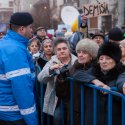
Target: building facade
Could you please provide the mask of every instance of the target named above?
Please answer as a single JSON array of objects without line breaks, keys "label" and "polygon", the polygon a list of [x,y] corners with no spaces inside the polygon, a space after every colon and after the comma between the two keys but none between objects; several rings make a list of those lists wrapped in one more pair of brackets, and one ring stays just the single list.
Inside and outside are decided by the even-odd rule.
[{"label": "building facade", "polygon": [[[19,11],[27,11],[31,12],[34,10],[34,6],[37,3],[41,2],[46,3],[47,7],[46,6],[42,6],[44,4],[40,4],[43,8],[43,9],[39,10],[41,9],[35,8],[36,9],[38,14],[40,10],[41,11],[41,17],[43,14],[43,16],[47,15],[50,16],[49,18],[52,29],[56,25],[60,23],[63,23],[60,16],[62,7],[66,6],[68,5],[73,6],[78,9],[83,8],[83,6],[87,4],[89,5],[98,4],[98,5],[105,2],[106,3],[108,4],[108,9],[109,13],[106,15],[96,16],[89,18],[88,19],[88,23],[90,32],[93,31],[100,29],[98,30],[105,30],[102,32],[108,32],[108,30],[115,26],[122,27],[122,25],[125,25],[125,0],[9,0],[14,2],[14,5],[13,3],[14,8],[13,10],[14,12]],[[43,21],[44,23],[44,20]]]},{"label": "building facade", "polygon": [[104,2],[108,4],[108,6],[109,14],[95,17],[91,18],[89,18],[89,26],[90,32],[93,31],[100,29],[98,30],[104,30],[104,32],[108,32],[111,28],[117,26],[121,28],[124,24],[125,26],[125,0],[80,0],[80,8],[84,8],[82,7],[87,4],[91,5],[94,4],[99,4],[104,3]]},{"label": "building facade", "polygon": [[9,18],[11,14],[12,14],[14,10],[14,1],[12,0],[0,0],[0,22],[3,23],[8,23],[9,19],[8,16]]}]

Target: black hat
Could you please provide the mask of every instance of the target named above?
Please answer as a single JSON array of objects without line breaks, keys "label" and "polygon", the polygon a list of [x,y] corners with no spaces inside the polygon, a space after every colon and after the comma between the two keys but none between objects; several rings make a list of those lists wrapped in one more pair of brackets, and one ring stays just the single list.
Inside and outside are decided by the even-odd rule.
[{"label": "black hat", "polygon": [[13,14],[10,19],[10,24],[12,24],[20,26],[25,26],[29,25],[33,23],[33,19],[30,13],[24,12],[17,12]]},{"label": "black hat", "polygon": [[99,58],[101,55],[106,55],[110,57],[116,61],[116,63],[119,63],[121,58],[121,50],[118,44],[113,42],[114,43],[109,42],[108,43],[104,43],[100,46],[97,57]]},{"label": "black hat", "polygon": [[105,39],[103,35],[101,34],[94,34],[92,37],[93,40],[96,36],[98,36],[102,37],[103,41]]},{"label": "black hat", "polygon": [[112,28],[109,32],[109,39],[112,40],[116,41],[120,41],[124,39],[124,34],[120,28],[116,27],[114,28]]}]

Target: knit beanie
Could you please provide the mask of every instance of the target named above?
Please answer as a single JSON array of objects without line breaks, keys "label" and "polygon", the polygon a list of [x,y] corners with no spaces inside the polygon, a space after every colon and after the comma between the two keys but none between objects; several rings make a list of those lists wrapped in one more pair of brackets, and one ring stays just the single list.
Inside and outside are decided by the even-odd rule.
[{"label": "knit beanie", "polygon": [[86,38],[81,40],[80,40],[76,46],[76,53],[80,50],[88,52],[92,57],[94,60],[97,56],[97,55],[99,47],[97,43],[92,40]]},{"label": "knit beanie", "polygon": [[100,47],[98,53],[98,57],[97,55],[98,59],[101,55],[106,55],[110,57],[114,60],[115,60],[116,63],[119,63],[121,58],[121,50],[118,44],[113,42],[114,43],[109,42],[107,43],[103,43]]},{"label": "knit beanie", "polygon": [[10,19],[10,24],[12,24],[20,26],[27,26],[33,23],[33,19],[30,13],[24,12],[17,12],[13,14]]},{"label": "knit beanie", "polygon": [[109,39],[112,40],[116,41],[120,41],[124,39],[124,34],[120,28],[116,27],[114,28],[112,28],[109,32]]}]

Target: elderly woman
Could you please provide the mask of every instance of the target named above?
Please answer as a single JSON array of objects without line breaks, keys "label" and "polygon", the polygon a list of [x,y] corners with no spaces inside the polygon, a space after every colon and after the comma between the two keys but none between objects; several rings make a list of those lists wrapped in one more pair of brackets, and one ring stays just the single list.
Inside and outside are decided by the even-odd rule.
[{"label": "elderly woman", "polygon": [[[79,41],[76,47],[76,51],[78,58],[75,62],[73,66],[69,69],[69,73],[65,72],[62,72],[62,73],[58,75],[56,83],[56,95],[60,98],[65,100],[65,98],[69,97],[69,90],[70,92],[69,85],[68,81],[66,79],[68,73],[71,77],[79,71],[85,72],[86,71],[90,72],[91,71],[91,67],[95,64],[96,60],[97,53],[99,48],[98,44],[93,41],[93,40],[88,39],[84,39]],[[74,125],[80,125],[80,93],[80,86],[75,80],[74,82],[73,87],[74,103],[73,101],[74,106],[73,110],[74,118]],[[93,80],[93,84],[95,84],[99,86],[103,86],[104,84],[98,80],[94,79],[96,80]],[[68,116],[68,125],[70,125],[69,115]],[[70,99],[68,99],[68,105],[70,104]],[[68,106],[68,114],[69,114],[69,110],[70,111]],[[90,81],[90,79],[86,79],[88,80],[89,83]],[[78,75],[77,77],[80,79],[80,78]]]},{"label": "elderly woman", "polygon": [[[125,64],[125,39],[121,41],[119,45],[121,49],[122,53],[121,62],[124,66]],[[118,88],[120,91],[121,92],[125,94],[125,83],[120,83],[122,84],[118,84]]]},{"label": "elderly woman", "polygon": [[[51,59],[46,64],[43,69],[39,74],[38,76],[38,80],[43,84],[47,84],[47,86],[44,98],[43,112],[50,115],[54,116],[56,115],[56,111],[55,110],[57,105],[58,99],[56,95],[55,88],[55,83],[56,77],[55,75],[59,73],[61,67],[65,65],[69,65],[69,66],[74,64],[74,63],[77,58],[73,55],[70,52],[70,50],[67,40],[63,38],[58,38],[54,43],[54,47],[55,55],[51,57]],[[54,120],[54,125],[56,125],[56,120]]]},{"label": "elderly woman", "polygon": [[45,66],[46,63],[50,60],[53,55],[53,41],[50,39],[47,39],[43,40],[43,41],[40,47],[40,51],[41,49],[42,51],[38,59],[37,58],[37,63],[38,63],[41,69]]},{"label": "elderly woman", "polygon": [[[92,74],[87,73],[83,72],[78,72],[78,73],[74,75],[75,79],[82,82],[88,82],[87,80],[88,78],[91,82],[96,79],[97,79],[104,83],[103,84],[101,87],[109,89],[112,89],[112,87],[116,87],[117,85],[120,89],[121,83],[122,85],[125,81],[125,66],[124,66],[120,63],[121,55],[121,51],[119,45],[115,43],[103,43],[98,52],[98,64],[93,67]],[[106,125],[108,124],[107,119],[107,112],[108,114],[107,107],[107,95],[104,94],[100,92],[97,92],[97,100],[98,98],[97,107],[97,116],[98,120],[97,121],[97,125]],[[118,97],[113,97],[113,106],[112,121],[113,125],[121,125],[121,103]],[[85,125],[92,124],[93,124],[93,101],[92,99],[90,100],[88,99],[92,98],[92,92],[90,91],[89,90],[89,95],[86,95],[86,97],[89,101],[87,106],[87,104],[85,105],[86,109],[86,113],[85,115],[87,120],[85,121]],[[91,111],[91,115],[89,114]]]}]

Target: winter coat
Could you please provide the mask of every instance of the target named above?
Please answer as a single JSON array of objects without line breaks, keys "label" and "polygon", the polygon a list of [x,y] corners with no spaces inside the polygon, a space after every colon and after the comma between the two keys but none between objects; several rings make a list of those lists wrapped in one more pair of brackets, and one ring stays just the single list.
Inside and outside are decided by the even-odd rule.
[{"label": "winter coat", "polygon": [[[101,71],[99,64],[97,64],[92,70],[92,72],[93,76],[80,71],[78,72],[74,75],[74,79],[77,81],[84,82],[88,82],[87,79],[90,79],[90,82],[93,78],[94,75],[95,79],[97,79],[101,81],[107,85],[112,88],[113,87],[117,87],[115,86],[119,83],[124,83],[125,79],[125,66],[124,66],[120,64],[117,65],[106,74],[103,74]],[[108,123],[108,94],[104,95],[102,92],[98,91],[97,92],[97,125],[107,125]],[[93,123],[93,90],[90,88],[85,88],[85,108],[85,125],[92,125]],[[119,97],[113,96],[112,117],[112,121],[113,125],[121,125],[121,106],[121,101]],[[80,110],[79,111],[80,113]]]},{"label": "winter coat", "polygon": [[15,32],[11,30],[8,30],[7,34],[4,38],[0,40],[0,88],[0,120],[11,121],[15,121],[20,119],[24,119],[27,124],[28,125],[37,125],[37,119],[36,114],[37,116],[36,109],[34,95],[33,91],[34,89],[35,72],[34,67],[33,61],[31,56],[27,49],[28,40],[22,36]]},{"label": "winter coat", "polygon": [[[59,59],[58,59],[56,55],[54,55],[54,57],[53,55],[48,63],[47,61],[47,63],[44,67],[42,71],[40,72],[38,76],[38,80],[43,84],[47,84],[47,86],[44,98],[43,112],[48,114],[50,115],[54,115],[54,113],[57,103],[58,99],[55,92],[55,76],[52,74],[51,76],[49,70],[50,66],[54,65],[52,64],[56,62],[59,63],[61,63]],[[71,59],[70,63],[72,66],[77,58],[73,55],[71,55]],[[60,71],[56,70],[57,73]]]},{"label": "winter coat", "polygon": [[[70,89],[69,80],[65,79],[61,79],[58,77],[57,76],[56,85],[56,94],[58,98],[63,99],[63,101],[67,101],[66,100],[68,97],[67,105],[68,103],[68,119],[67,124],[70,125]],[[73,104],[74,108],[73,106],[74,121],[74,125],[80,125],[80,103],[81,105],[80,96],[80,84],[78,84],[78,82],[73,80]],[[95,63],[95,61],[93,61],[90,63],[84,65],[79,63],[78,60],[76,60],[73,66],[69,69],[70,75],[70,77],[73,77],[75,73],[79,72],[77,71],[81,71],[85,72],[83,71],[91,72],[91,68]],[[92,79],[93,81],[94,77],[91,77],[91,79],[87,79],[88,81],[86,82],[91,82]]]}]

